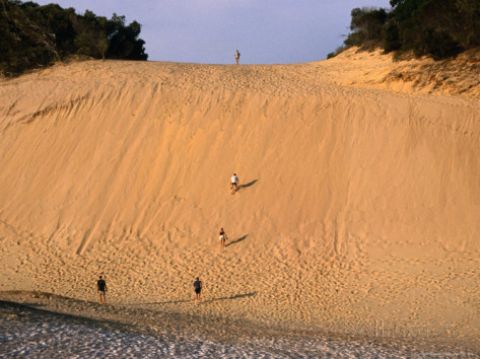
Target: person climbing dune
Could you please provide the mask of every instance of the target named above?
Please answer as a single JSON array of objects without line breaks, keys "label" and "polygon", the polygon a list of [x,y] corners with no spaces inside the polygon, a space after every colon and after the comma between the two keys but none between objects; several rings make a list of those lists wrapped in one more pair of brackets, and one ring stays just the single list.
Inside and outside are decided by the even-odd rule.
[{"label": "person climbing dune", "polygon": [[220,230],[219,235],[220,244],[221,248],[224,248],[226,243],[227,237],[225,232],[223,228],[223,226]]},{"label": "person climbing dune", "polygon": [[238,189],[239,179],[236,173],[234,173],[231,178],[230,180],[231,184],[230,188],[231,188],[233,195]]}]

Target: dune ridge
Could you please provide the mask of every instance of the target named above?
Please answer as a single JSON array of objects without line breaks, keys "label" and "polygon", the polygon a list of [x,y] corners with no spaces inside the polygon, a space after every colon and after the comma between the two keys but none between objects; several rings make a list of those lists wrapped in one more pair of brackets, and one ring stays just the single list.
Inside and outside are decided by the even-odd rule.
[{"label": "dune ridge", "polygon": [[[0,290],[37,290],[95,301],[94,280],[100,271],[107,275],[110,302],[175,312],[249,319],[270,325],[325,329],[343,332],[381,333],[385,336],[409,335],[448,338],[473,343],[480,333],[478,293],[480,216],[479,101],[466,97],[401,93],[345,83],[335,62],[265,66],[236,66],[98,61],[91,61],[55,67],[0,83],[0,258]],[[196,307],[191,301],[191,282],[198,274],[205,282],[205,303]],[[227,180],[236,171],[245,187],[231,196]],[[231,241],[221,252],[216,234],[223,225]]]},{"label": "dune ridge", "polygon": [[472,99],[480,99],[480,49],[475,49],[467,51],[453,58],[437,61],[428,57],[416,58],[412,55],[403,55],[404,59],[395,59],[394,54],[383,54],[383,50],[378,49],[370,51],[361,50],[356,47],[351,47],[325,63],[320,61],[319,66],[322,70],[326,70],[327,79],[337,84],[365,88],[377,88],[397,92],[436,95],[449,95],[460,96]]}]

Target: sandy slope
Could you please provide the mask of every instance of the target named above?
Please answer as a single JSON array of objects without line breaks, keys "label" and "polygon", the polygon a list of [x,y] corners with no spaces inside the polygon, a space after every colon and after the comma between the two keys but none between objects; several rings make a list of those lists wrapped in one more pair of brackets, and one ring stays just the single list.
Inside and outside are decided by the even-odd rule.
[{"label": "sandy slope", "polygon": [[[392,92],[348,85],[340,59],[318,63],[283,66],[220,66],[165,63],[87,62],[61,66],[0,83],[0,290],[39,290],[93,301],[96,297],[94,286],[98,272],[106,272],[111,302],[160,310],[249,319],[266,324],[390,336],[440,336],[473,343],[480,334],[480,243],[480,105],[475,98]],[[193,305],[191,282],[197,274],[206,282],[205,304]],[[235,170],[247,186],[232,196],[228,189],[228,179]],[[225,227],[231,244],[220,252],[217,235],[220,226]],[[369,61],[361,60],[356,67],[367,66]]]},{"label": "sandy slope", "polygon": [[464,97],[480,99],[480,49],[469,51],[459,55],[455,58],[435,62],[432,58],[414,58],[393,61],[393,54],[383,55],[382,50],[368,51],[360,51],[356,48],[350,48],[327,62],[323,61],[318,64],[326,80],[336,84],[366,88],[387,89],[391,91],[408,93],[427,94],[459,95]]}]

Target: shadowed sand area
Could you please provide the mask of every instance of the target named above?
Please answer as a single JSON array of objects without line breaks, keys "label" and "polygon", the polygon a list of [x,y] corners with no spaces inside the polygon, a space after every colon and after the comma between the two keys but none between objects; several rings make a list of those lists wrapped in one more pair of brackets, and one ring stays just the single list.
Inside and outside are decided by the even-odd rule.
[{"label": "shadowed sand area", "polygon": [[[223,317],[176,314],[156,310],[127,306],[106,306],[45,293],[3,292],[4,296],[15,298],[17,302],[0,301],[0,355],[7,357],[44,358],[69,357],[101,357],[184,358],[212,357],[219,358],[309,358],[318,357],[357,358],[372,357],[385,359],[419,357],[425,358],[448,357],[477,358],[475,351],[453,346],[448,343],[434,344],[411,338],[370,338],[364,335],[347,336],[333,333],[265,327],[245,320],[233,320]],[[255,293],[248,293],[237,297],[249,296]]]},{"label": "shadowed sand area", "polygon": [[[380,85],[389,62],[377,54],[365,55],[346,54],[342,59],[299,65],[229,66],[113,61],[90,61],[57,66],[0,83],[0,291],[41,291],[88,301],[96,301],[95,280],[100,272],[105,273],[109,289],[107,300],[115,306],[134,306],[151,311],[156,302],[163,312],[246,320],[263,326],[375,336],[379,329],[391,337],[432,338],[474,348],[480,335],[480,155],[480,106],[474,90],[462,96],[438,92],[418,94],[413,87],[392,88]],[[192,280],[199,275],[205,284],[203,305],[194,305]],[[230,194],[228,177],[237,172],[243,184],[235,195]],[[223,226],[232,242],[223,250],[219,250],[217,232]],[[379,78],[373,81],[374,70],[381,65]]]}]

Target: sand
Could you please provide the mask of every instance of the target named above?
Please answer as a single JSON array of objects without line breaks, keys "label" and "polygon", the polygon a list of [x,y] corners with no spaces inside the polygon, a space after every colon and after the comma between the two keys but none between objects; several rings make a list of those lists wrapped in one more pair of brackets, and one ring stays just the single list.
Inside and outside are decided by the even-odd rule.
[{"label": "sand", "polygon": [[25,300],[24,305],[0,300],[0,353],[1,357],[24,358],[159,358],[276,358],[360,358],[371,357],[380,359],[405,358],[478,358],[475,352],[442,345],[415,344],[410,340],[399,342],[373,340],[366,338],[349,338],[332,335],[307,332],[278,331],[240,321],[234,321],[217,318],[184,317],[147,309],[113,306],[107,306],[41,293],[17,293],[13,298]]},{"label": "sand", "polygon": [[[400,65],[379,54],[346,54],[333,60],[298,65],[236,66],[114,61],[89,61],[57,66],[0,83],[0,291],[43,291],[87,301],[96,301],[95,283],[99,273],[106,273],[109,304],[175,313],[246,320],[271,327],[328,331],[371,336],[433,338],[475,348],[480,334],[480,180],[480,106],[474,90],[461,95],[406,85],[393,88],[384,81],[387,67],[394,72]],[[194,305],[192,281],[197,275],[205,282],[204,304]],[[229,177],[236,171],[244,187],[232,196],[229,189]],[[218,231],[223,226],[229,238],[226,249],[220,251]]]},{"label": "sand", "polygon": [[354,47],[345,51],[331,60],[318,63],[319,67],[327,74],[326,80],[336,84],[364,88],[373,88],[382,89],[409,94],[413,92],[417,94],[452,95],[476,99],[480,99],[480,49],[469,51],[459,55],[455,58],[437,61],[427,57],[417,59],[411,54],[404,54],[398,60],[391,54],[386,55],[382,54],[382,50],[368,51],[360,51]]}]

